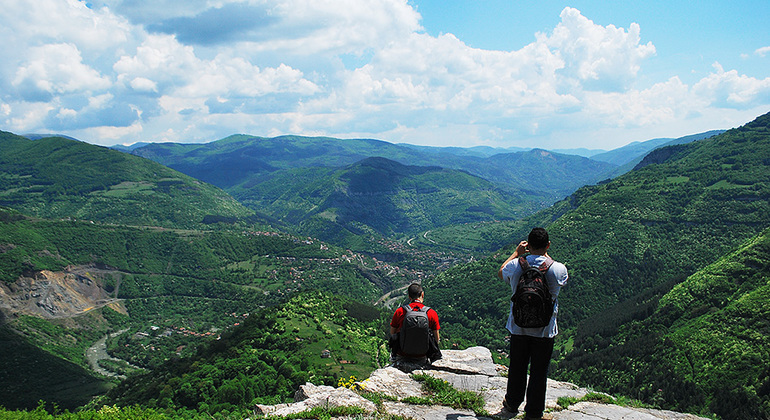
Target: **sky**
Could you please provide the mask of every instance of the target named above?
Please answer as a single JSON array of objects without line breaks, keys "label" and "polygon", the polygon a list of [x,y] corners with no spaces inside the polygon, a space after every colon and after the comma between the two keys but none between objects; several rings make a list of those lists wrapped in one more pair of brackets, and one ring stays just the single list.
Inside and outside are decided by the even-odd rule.
[{"label": "sky", "polygon": [[613,149],[635,141],[686,135],[740,126],[770,111],[770,4],[767,0],[691,1],[397,0],[0,0],[0,130],[21,134],[62,134],[100,145],[158,142],[203,143],[238,134],[272,137],[285,134],[377,139],[418,145]]}]

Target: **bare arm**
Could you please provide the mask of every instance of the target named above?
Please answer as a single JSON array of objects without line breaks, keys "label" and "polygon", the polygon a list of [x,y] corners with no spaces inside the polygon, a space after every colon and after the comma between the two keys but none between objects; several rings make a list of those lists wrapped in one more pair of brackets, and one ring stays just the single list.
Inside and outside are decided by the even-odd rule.
[{"label": "bare arm", "polygon": [[498,277],[503,281],[503,275],[502,271],[505,266],[511,261],[526,253],[528,244],[527,241],[521,241],[518,245],[516,249],[510,257],[503,263],[498,271]]}]

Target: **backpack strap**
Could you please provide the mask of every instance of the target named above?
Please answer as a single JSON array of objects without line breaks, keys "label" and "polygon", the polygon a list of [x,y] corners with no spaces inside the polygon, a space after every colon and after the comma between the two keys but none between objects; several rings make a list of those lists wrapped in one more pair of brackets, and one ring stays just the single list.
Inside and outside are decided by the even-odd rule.
[{"label": "backpack strap", "polygon": [[521,256],[520,258],[519,256],[519,263],[522,271],[526,271],[530,267],[527,260],[525,256]]},{"label": "backpack strap", "polygon": [[551,258],[547,256],[544,262],[543,262],[539,268],[540,271],[544,274],[547,272],[550,267],[554,262],[555,261]]}]

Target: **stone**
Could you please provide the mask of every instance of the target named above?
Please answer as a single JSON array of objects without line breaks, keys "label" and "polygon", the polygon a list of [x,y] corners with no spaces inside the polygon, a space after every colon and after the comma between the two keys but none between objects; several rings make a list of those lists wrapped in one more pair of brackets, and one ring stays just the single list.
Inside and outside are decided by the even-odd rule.
[{"label": "stone", "polygon": [[497,370],[493,362],[490,350],[484,347],[479,346],[461,350],[442,350],[443,358],[432,363],[430,369],[435,370],[442,370],[465,374],[480,374],[490,376],[494,376],[498,374]]},{"label": "stone", "polygon": [[291,404],[282,404],[271,406],[257,405],[258,414],[274,416],[286,416],[298,413],[318,407],[358,407],[369,413],[375,412],[378,409],[374,403],[362,397],[350,389],[342,387],[338,388],[334,388],[330,386],[317,386],[310,383],[301,386],[299,390],[295,393],[295,402]]},{"label": "stone", "polygon": [[411,419],[438,420],[455,419],[459,420],[463,419],[467,420],[476,419],[492,419],[487,417],[477,417],[471,410],[456,409],[444,406],[415,405],[399,402],[392,402],[388,401],[383,403],[383,408],[386,413],[393,416],[399,416]]},{"label": "stone", "polygon": [[366,391],[370,392],[381,393],[394,398],[402,399],[411,396],[418,396],[422,395],[421,387],[420,383],[416,381],[409,375],[399,370],[392,367],[388,367],[379,369],[372,373],[368,379],[356,383]]}]

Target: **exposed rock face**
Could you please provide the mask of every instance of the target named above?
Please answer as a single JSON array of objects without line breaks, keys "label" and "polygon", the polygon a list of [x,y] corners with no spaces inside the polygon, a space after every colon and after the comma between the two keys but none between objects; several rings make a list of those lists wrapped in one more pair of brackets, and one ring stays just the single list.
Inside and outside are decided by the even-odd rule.
[{"label": "exposed rock face", "polygon": [[[471,411],[442,406],[415,405],[402,402],[404,398],[411,396],[419,397],[424,395],[419,383],[410,376],[392,367],[375,370],[369,378],[356,384],[368,391],[387,395],[399,401],[384,401],[379,410],[374,404],[348,389],[308,384],[302,386],[295,395],[295,403],[272,406],[258,406],[257,411],[263,414],[284,416],[301,412],[315,407],[358,406],[373,415],[377,412],[417,419],[437,420],[452,419],[490,419],[490,417],[480,417]],[[511,418],[515,415],[502,409],[502,400],[505,393],[507,379],[498,372],[506,369],[493,363],[490,351],[483,347],[474,347],[464,350],[442,350],[443,358],[428,368],[413,373],[425,374],[445,380],[458,389],[481,393],[486,402],[485,411],[494,418]],[[580,402],[562,410],[556,402],[561,397],[573,397],[579,399],[587,395],[589,391],[569,383],[549,380],[546,397],[547,415],[556,420],[598,420],[623,419],[652,420],[666,419],[689,420],[704,419],[696,416],[668,411],[634,408],[590,402]]]},{"label": "exposed rock face", "polygon": [[114,305],[113,309],[126,313],[124,309],[101,286],[94,275],[90,275],[86,268],[72,268],[63,272],[40,271],[29,277],[21,277],[13,284],[7,284],[0,282],[0,309],[9,314],[25,314],[47,318],[60,318],[78,315],[100,306]]}]

